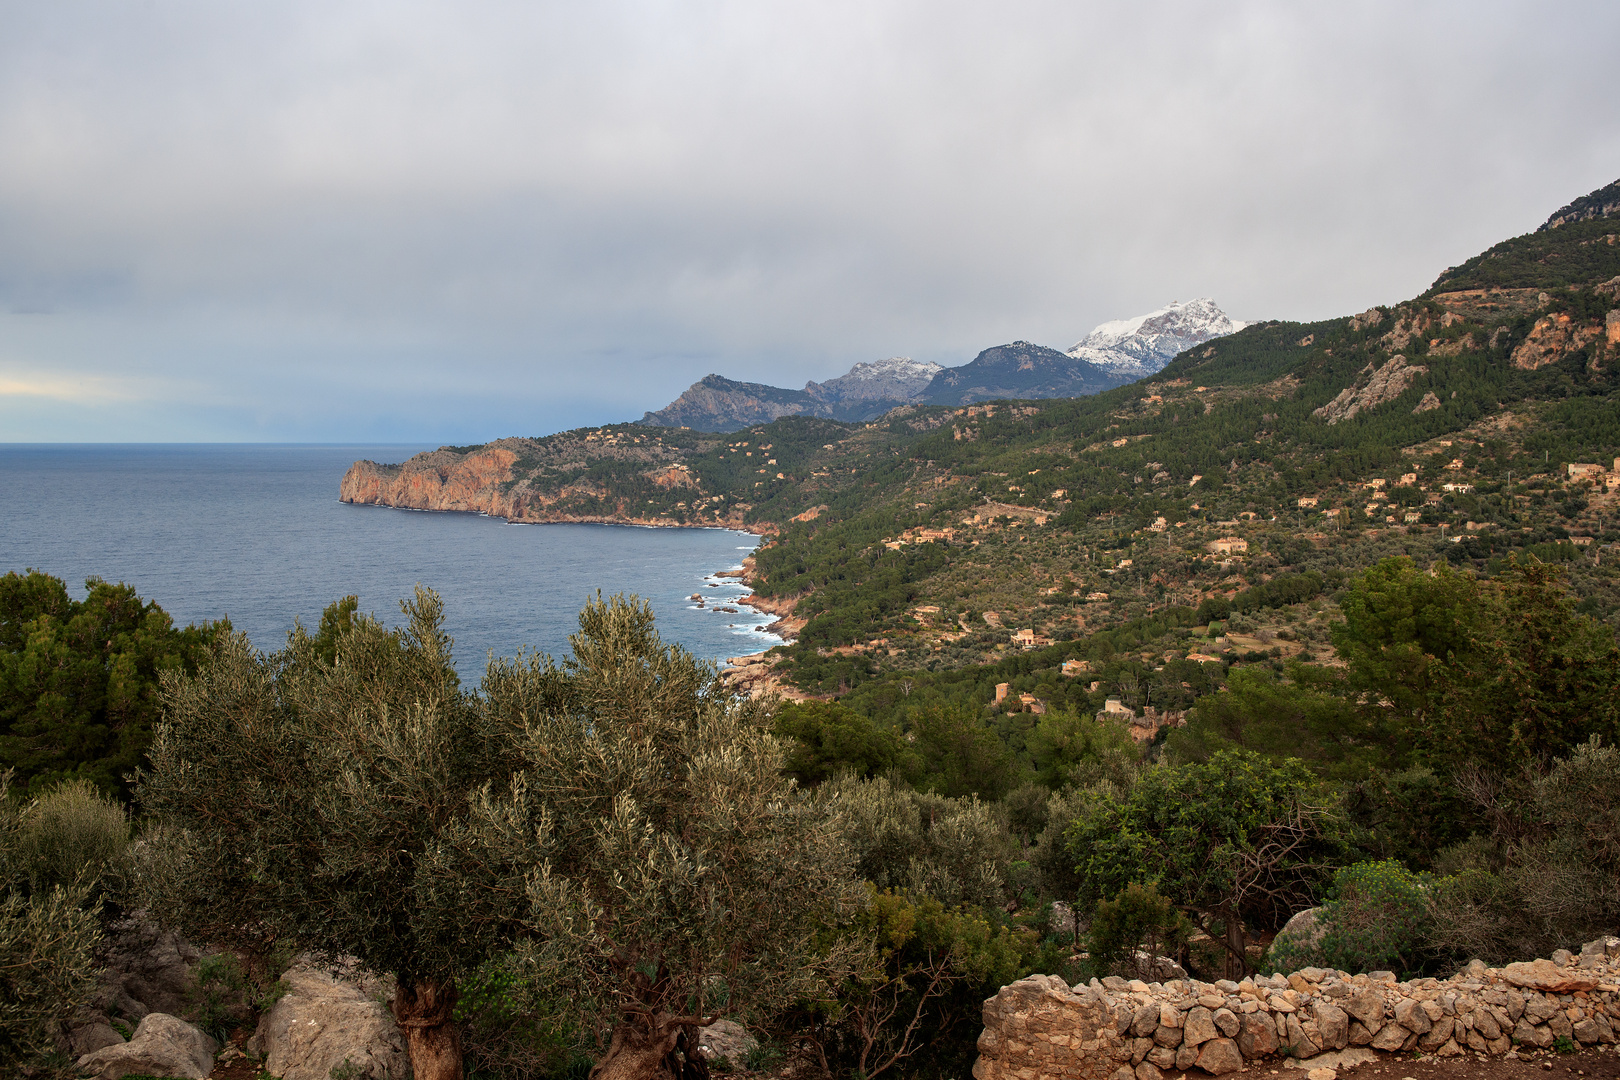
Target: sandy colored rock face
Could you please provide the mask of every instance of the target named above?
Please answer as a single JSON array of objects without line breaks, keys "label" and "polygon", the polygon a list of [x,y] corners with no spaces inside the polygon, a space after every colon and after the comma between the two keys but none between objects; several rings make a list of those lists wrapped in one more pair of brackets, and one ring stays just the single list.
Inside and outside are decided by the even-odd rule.
[{"label": "sandy colored rock face", "polygon": [[1565,993],[1590,992],[1598,986],[1598,980],[1595,974],[1579,969],[1560,968],[1549,960],[1539,959],[1534,961],[1509,964],[1502,969],[1502,977],[1506,981],[1520,987],[1544,992]]},{"label": "sandy colored rock face", "polygon": [[263,1055],[265,1071],[284,1080],[329,1080],[333,1069],[347,1062],[362,1076],[376,1080],[404,1080],[410,1071],[404,1040],[388,1008],[352,982],[335,978],[326,971],[299,967],[281,977],[287,991],[261,1019],[249,1048]]},{"label": "sandy colored rock face", "polygon": [[107,1046],[81,1057],[77,1063],[79,1071],[106,1080],[119,1080],[126,1075],[135,1074],[202,1080],[212,1071],[218,1046],[217,1042],[185,1021],[164,1013],[151,1013],[143,1018],[129,1041]]}]

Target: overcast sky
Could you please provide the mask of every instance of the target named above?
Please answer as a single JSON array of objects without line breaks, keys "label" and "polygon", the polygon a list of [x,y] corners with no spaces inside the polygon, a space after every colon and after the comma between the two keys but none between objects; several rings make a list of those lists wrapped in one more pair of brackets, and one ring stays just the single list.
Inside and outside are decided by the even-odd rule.
[{"label": "overcast sky", "polygon": [[639,417],[708,372],[795,387],[892,354],[960,365],[985,347],[1021,338],[1065,349],[1099,322],[1206,295],[1242,319],[1332,317],[1418,294],[1445,267],[1537,225],[1563,203],[1620,177],[1620,3],[1377,3],[781,2],[139,0],[0,0],[0,441],[232,440],[466,442]]}]

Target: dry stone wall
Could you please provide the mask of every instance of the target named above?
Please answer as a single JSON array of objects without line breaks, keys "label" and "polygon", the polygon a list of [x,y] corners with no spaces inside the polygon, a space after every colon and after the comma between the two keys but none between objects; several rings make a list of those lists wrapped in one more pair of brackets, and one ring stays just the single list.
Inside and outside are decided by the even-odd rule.
[{"label": "dry stone wall", "polygon": [[1518,1047],[1552,1047],[1561,1039],[1577,1045],[1614,1044],[1620,1024],[1620,937],[1590,942],[1579,956],[1561,950],[1551,958],[1491,968],[1476,960],[1450,978],[1397,982],[1391,973],[1356,974],[1309,967],[1295,973],[1212,983],[1189,980],[1150,983],[1113,978],[1071,988],[1058,976],[1035,975],[1005,987],[983,1005],[984,1027],[973,1075],[979,1080],[1161,1080],[1162,1072],[1196,1070],[1219,1076],[1274,1054],[1306,1059],[1349,1048],[1404,1053],[1507,1055]]}]

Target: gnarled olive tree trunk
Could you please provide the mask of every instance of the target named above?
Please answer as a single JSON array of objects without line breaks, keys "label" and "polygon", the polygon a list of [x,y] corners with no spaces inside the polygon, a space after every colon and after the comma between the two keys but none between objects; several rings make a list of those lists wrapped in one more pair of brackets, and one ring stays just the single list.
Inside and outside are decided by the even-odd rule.
[{"label": "gnarled olive tree trunk", "polygon": [[394,1016],[405,1037],[414,1080],[463,1080],[463,1063],[459,1026],[452,1016],[457,995],[455,984],[429,979],[399,978],[394,1001]]},{"label": "gnarled olive tree trunk", "polygon": [[615,1027],[609,1049],[592,1069],[589,1080],[708,1080],[709,1076],[704,1058],[697,1048],[700,1019],[688,1016],[638,1013],[625,1015]]}]

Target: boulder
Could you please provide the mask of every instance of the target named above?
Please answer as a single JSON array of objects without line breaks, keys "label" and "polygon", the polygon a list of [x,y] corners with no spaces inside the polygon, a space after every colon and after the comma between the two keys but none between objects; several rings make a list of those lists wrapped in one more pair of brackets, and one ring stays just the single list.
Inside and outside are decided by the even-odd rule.
[{"label": "boulder", "polygon": [[1374,1037],[1370,1045],[1375,1049],[1386,1051],[1399,1051],[1412,1034],[1398,1023],[1386,1023]]},{"label": "boulder", "polygon": [[758,1042],[740,1023],[726,1019],[722,1019],[701,1029],[699,1035],[699,1048],[708,1060],[726,1062],[734,1072],[745,1065],[748,1054],[758,1046]]},{"label": "boulder", "polygon": [[1273,1053],[1279,1048],[1279,1041],[1273,1019],[1266,1013],[1258,1012],[1243,1014],[1241,1028],[1237,1037],[1240,1049],[1244,1057],[1253,1059]]},{"label": "boulder", "polygon": [[160,1013],[150,1013],[142,1019],[129,1041],[107,1046],[82,1056],[77,1063],[79,1071],[104,1080],[120,1080],[127,1075],[134,1074],[201,1080],[212,1071],[218,1044],[197,1028],[171,1015]]},{"label": "boulder", "polygon": [[1502,970],[1502,978],[1513,985],[1536,991],[1559,993],[1589,992],[1597,988],[1598,982],[1597,976],[1581,968],[1563,968],[1544,958],[1528,962],[1509,963]]},{"label": "boulder", "polygon": [[138,912],[109,927],[107,964],[95,1004],[100,1009],[137,1019],[151,1012],[174,1014],[185,1009],[192,984],[192,970],[201,956],[200,951],[171,930],[165,930]]},{"label": "boulder", "polygon": [[80,1058],[101,1049],[122,1044],[127,1040],[105,1020],[97,1020],[91,1023],[75,1028],[68,1039],[75,1058]]},{"label": "boulder", "polygon": [[329,1080],[333,1069],[348,1063],[355,1076],[379,1080],[403,1080],[410,1072],[404,1040],[387,1006],[365,993],[357,981],[334,977],[330,972],[310,966],[297,966],[283,975],[280,984],[287,990],[263,1016],[247,1049],[263,1057],[265,1071],[284,1080]]},{"label": "boulder", "polygon": [[1273,940],[1271,949],[1274,953],[1282,946],[1286,946],[1297,957],[1312,954],[1324,935],[1326,929],[1320,922],[1318,916],[1322,909],[1313,907],[1301,911],[1292,916]]},{"label": "boulder", "polygon": [[1196,1046],[1215,1038],[1218,1034],[1211,1010],[1201,1005],[1190,1010],[1185,1018],[1183,1040],[1187,1046]]},{"label": "boulder", "polygon": [[1324,1002],[1318,1002],[1314,1007],[1315,1017],[1324,1050],[1341,1050],[1349,1043],[1349,1018],[1346,1012],[1335,1006]]},{"label": "boulder", "polygon": [[1194,1063],[1197,1068],[1216,1076],[1236,1071],[1243,1067],[1243,1059],[1235,1042],[1225,1037],[1218,1037],[1205,1042],[1202,1046]]},{"label": "boulder", "polygon": [[1237,1014],[1223,1006],[1215,1010],[1213,1014],[1213,1022],[1223,1036],[1233,1038],[1237,1036],[1241,1028],[1241,1022]]}]

